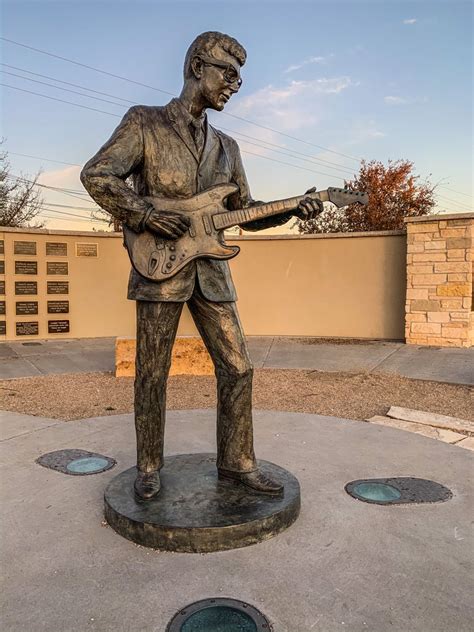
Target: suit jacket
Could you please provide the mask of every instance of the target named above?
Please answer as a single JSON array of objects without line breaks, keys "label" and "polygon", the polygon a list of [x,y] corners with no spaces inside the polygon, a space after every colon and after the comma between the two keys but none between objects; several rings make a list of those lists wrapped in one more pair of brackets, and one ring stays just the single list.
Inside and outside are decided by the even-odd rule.
[{"label": "suit jacket", "polygon": [[[81,174],[81,180],[93,199],[105,210],[137,232],[144,230],[144,221],[151,207],[142,197],[149,196],[176,198],[188,198],[216,184],[233,182],[239,186],[239,191],[228,198],[227,205],[230,210],[249,206],[252,202],[237,143],[230,137],[208,125],[205,144],[200,157],[187,123],[189,116],[178,99],[174,99],[165,107],[135,106],[128,111],[108,141],[84,167]],[[138,300],[184,302],[190,298],[197,280],[204,296],[210,301],[236,301],[236,293],[227,261],[202,258],[189,263],[185,268],[171,278],[161,282],[149,281],[132,269],[129,282],[128,298]],[[246,229],[256,230],[284,223],[289,216],[273,217],[246,225]],[[132,187],[124,181],[131,179]]]}]

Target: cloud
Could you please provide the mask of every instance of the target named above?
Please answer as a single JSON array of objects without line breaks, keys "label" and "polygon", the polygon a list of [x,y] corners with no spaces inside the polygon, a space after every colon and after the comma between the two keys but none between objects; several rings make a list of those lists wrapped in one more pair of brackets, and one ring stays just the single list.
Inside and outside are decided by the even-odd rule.
[{"label": "cloud", "polygon": [[276,127],[281,130],[294,130],[316,124],[321,119],[321,110],[325,95],[338,95],[348,88],[357,85],[347,76],[331,78],[323,78],[307,81],[291,81],[287,85],[280,87],[269,85],[243,98],[229,111],[243,118],[248,118],[270,127]]},{"label": "cloud", "polygon": [[414,104],[427,103],[429,98],[425,97],[427,96],[423,97],[407,98],[398,96],[384,96],[384,102],[389,105],[395,105],[393,106],[401,105]]},{"label": "cloud", "polygon": [[326,62],[329,57],[333,57],[332,52],[328,57],[320,56],[312,56],[303,61],[298,64],[291,65],[283,71],[286,74],[298,70],[303,67],[310,64],[322,64]]},{"label": "cloud", "polygon": [[396,96],[385,96],[384,98],[384,102],[390,105],[400,105],[407,104],[408,100],[404,98]]},{"label": "cloud", "polygon": [[413,18],[409,18],[411,19],[407,19],[403,20],[403,24],[408,25],[412,25],[416,23],[417,21],[417,19]]}]

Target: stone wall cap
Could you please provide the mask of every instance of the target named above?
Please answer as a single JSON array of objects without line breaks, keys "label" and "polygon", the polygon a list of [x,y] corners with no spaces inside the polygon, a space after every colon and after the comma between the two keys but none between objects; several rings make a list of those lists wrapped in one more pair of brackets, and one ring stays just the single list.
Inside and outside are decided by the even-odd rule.
[{"label": "stone wall cap", "polygon": [[258,240],[262,241],[283,240],[325,239],[356,238],[366,238],[392,236],[406,236],[406,230],[394,230],[390,231],[357,232],[333,233],[303,234],[282,234],[242,235],[237,235],[226,233],[225,237],[229,241],[245,241]]},{"label": "stone wall cap", "polygon": [[[307,234],[286,234],[236,235],[227,232],[225,236],[228,241],[262,240],[260,241],[283,240],[326,239],[349,238],[396,236],[406,235],[406,231],[402,230],[394,230],[390,231],[357,232],[335,233]],[[123,239],[122,232],[78,231],[55,229],[44,229],[23,227],[21,228],[0,226],[0,233],[5,232],[25,234],[36,234],[55,235],[76,236],[94,238],[118,238]]]},{"label": "stone wall cap", "polygon": [[442,214],[444,213],[414,217],[408,217],[404,218],[404,223],[428,222],[449,220],[454,219],[456,220],[461,219],[474,219],[474,212],[461,212],[463,213],[458,213]]},{"label": "stone wall cap", "polygon": [[4,232],[25,234],[34,234],[57,235],[75,236],[102,237],[118,237],[122,238],[122,232],[104,231],[78,231],[59,229],[51,229],[27,227],[16,227],[0,226],[0,233]]}]

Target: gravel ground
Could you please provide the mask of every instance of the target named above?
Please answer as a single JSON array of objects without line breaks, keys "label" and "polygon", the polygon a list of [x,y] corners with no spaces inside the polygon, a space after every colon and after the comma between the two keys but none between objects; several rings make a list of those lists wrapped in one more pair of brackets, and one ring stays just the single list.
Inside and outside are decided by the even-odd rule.
[{"label": "gravel ground", "polygon": [[[375,415],[384,415],[392,405],[449,415],[474,421],[474,389],[464,386],[410,379],[398,376],[377,374],[264,369],[255,371],[253,406],[258,409],[281,410],[310,413],[362,420]],[[0,381],[0,408],[43,417],[70,420],[133,412],[133,378],[115,378],[112,373],[77,373],[79,374],[53,375]],[[199,376],[175,376],[168,379],[168,409],[187,409],[215,407],[215,377]]]}]

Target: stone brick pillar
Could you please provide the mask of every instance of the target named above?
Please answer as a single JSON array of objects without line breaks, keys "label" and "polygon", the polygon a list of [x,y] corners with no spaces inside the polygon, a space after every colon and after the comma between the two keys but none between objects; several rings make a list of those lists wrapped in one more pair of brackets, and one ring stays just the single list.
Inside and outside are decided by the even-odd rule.
[{"label": "stone brick pillar", "polygon": [[407,229],[407,290],[405,332],[407,344],[461,347],[474,346],[473,280],[474,213],[445,215],[427,216],[406,219]]}]

